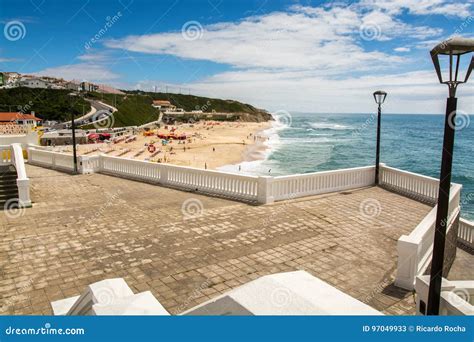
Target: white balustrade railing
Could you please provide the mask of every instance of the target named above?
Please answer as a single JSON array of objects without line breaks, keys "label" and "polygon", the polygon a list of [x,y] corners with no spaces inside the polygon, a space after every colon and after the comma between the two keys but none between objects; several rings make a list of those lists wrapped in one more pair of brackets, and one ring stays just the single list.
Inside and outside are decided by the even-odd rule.
[{"label": "white balustrade railing", "polygon": [[167,177],[161,182],[174,186],[206,192],[249,200],[257,201],[258,193],[258,187],[259,177],[253,176],[246,176],[235,174],[210,170],[206,170],[184,167],[169,165],[164,165],[164,171],[161,178]]},{"label": "white balustrade railing", "polygon": [[92,156],[79,156],[78,158],[79,168],[83,174],[94,173],[99,172],[100,170],[101,160],[100,156],[96,155]]},{"label": "white balustrade railing", "polygon": [[131,179],[158,183],[160,180],[160,164],[153,163],[145,161],[142,161],[110,156],[100,155],[99,166],[99,172],[111,175],[115,175]]},{"label": "white balustrade railing", "polygon": [[28,148],[28,160],[30,164],[48,167],[55,169],[67,171],[74,171],[73,156],[66,153],[61,153],[43,150],[39,150],[35,148]]},{"label": "white balustrade railing", "polygon": [[11,146],[9,145],[0,145],[0,165],[10,165],[11,163]]},{"label": "white balustrade railing", "polygon": [[39,150],[35,148],[35,149],[30,148],[28,151],[28,160],[30,164],[49,167],[53,167],[54,165],[54,157],[56,153],[55,153],[48,151]]},{"label": "white balustrade railing", "polygon": [[156,183],[163,185],[190,190],[195,190],[244,200],[257,201],[257,190],[259,177],[251,176],[245,176],[229,173],[163,164],[154,163],[123,158],[100,155],[100,172],[108,174],[121,176],[126,178]]},{"label": "white balustrade railing", "polygon": [[474,249],[474,222],[463,219],[460,219],[458,231],[458,241],[468,247]]},{"label": "white balustrade railing", "polygon": [[282,176],[274,177],[271,181],[271,190],[270,194],[275,201],[284,200],[291,198],[295,198],[333,192],[369,186],[374,184],[375,169],[372,165],[368,167],[362,167],[312,173],[287,176]]},{"label": "white balustrade railing", "polygon": [[[435,206],[409,235],[402,235],[399,239],[397,245],[398,254],[397,269],[397,274],[395,284],[400,287],[410,290],[414,289],[415,280],[417,276],[423,274],[429,265],[431,259],[433,246],[436,218],[437,206]],[[447,232],[451,229],[457,218],[460,212],[460,195],[462,186],[458,184],[452,184],[450,194],[450,199],[448,213]]]},{"label": "white balustrade railing", "polygon": [[416,199],[417,200],[424,201],[433,204],[437,201],[439,180],[434,178],[398,169],[381,164],[379,177],[380,181],[380,186],[396,192]]},{"label": "white balustrade railing", "polygon": [[[78,156],[78,168],[80,173],[92,173],[97,172],[126,178],[154,183],[190,190],[194,190],[248,201],[252,201],[264,204],[288,199],[358,188],[373,185],[374,177],[374,166],[364,167],[297,175],[276,177],[243,175],[225,172],[164,164],[103,155]],[[31,164],[69,171],[73,171],[73,158],[71,154],[40,150],[30,145],[29,152],[29,160]]]},{"label": "white balustrade railing", "polygon": [[29,179],[27,176],[23,154],[22,144],[17,143],[11,144],[11,162],[15,167],[17,174],[17,178],[18,198],[20,206],[31,206],[30,191],[30,184]]},{"label": "white balustrade railing", "polygon": [[[455,316],[474,315],[474,280],[456,280],[454,281],[442,278],[441,287],[441,295],[439,309],[439,315],[451,315]],[[428,300],[430,279],[429,275],[417,276],[415,288],[416,296],[416,315],[426,315],[426,309]]]}]

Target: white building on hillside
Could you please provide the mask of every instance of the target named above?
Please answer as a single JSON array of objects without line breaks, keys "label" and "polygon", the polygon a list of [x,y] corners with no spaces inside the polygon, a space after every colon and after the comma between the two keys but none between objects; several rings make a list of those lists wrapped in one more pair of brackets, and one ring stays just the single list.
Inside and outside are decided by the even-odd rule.
[{"label": "white building on hillside", "polygon": [[19,82],[19,86],[21,87],[36,88],[40,88],[44,89],[49,88],[51,87],[50,83],[39,78],[24,78]]}]

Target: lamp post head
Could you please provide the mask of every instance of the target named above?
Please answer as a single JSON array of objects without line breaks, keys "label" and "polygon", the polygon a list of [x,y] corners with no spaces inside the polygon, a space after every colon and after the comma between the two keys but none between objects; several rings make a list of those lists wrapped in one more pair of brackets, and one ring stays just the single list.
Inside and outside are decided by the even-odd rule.
[{"label": "lamp post head", "polygon": [[[454,37],[440,43],[433,48],[430,53],[440,83],[448,85],[450,97],[455,97],[457,85],[462,83],[466,83],[472,71],[474,64],[474,58],[472,55],[463,81],[458,79],[461,56],[467,54],[474,52],[474,39],[468,38]],[[440,56],[449,56],[449,70],[446,71],[449,73],[449,79],[443,78],[439,57]],[[452,62],[455,56],[456,61]]]},{"label": "lamp post head", "polygon": [[383,104],[387,95],[388,94],[384,91],[378,90],[373,93],[374,98],[376,103],[379,105]]}]

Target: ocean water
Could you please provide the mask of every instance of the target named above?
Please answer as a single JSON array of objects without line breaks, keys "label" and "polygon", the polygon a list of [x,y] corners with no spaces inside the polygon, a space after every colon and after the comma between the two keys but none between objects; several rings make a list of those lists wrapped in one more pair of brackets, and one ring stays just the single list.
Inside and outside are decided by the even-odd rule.
[{"label": "ocean water", "polygon": [[[371,165],[375,163],[376,129],[376,116],[372,114],[318,114],[298,113],[277,122],[273,128],[266,132],[269,136],[267,155],[264,160],[242,163],[240,173],[282,175],[320,171]],[[381,128],[381,162],[394,167],[438,178],[440,166],[444,123],[444,115],[397,115],[383,114]],[[462,216],[474,220],[474,117],[463,116],[459,118],[456,134],[452,181],[463,185],[462,198]],[[237,165],[225,167],[230,171],[239,170]]]}]

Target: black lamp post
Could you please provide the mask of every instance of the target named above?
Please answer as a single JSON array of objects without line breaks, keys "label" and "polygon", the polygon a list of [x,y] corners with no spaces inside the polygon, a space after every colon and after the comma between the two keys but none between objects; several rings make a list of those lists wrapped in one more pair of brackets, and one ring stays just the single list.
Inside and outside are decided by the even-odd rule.
[{"label": "black lamp post", "polygon": [[[458,38],[453,38],[439,44],[431,51],[431,55],[440,83],[448,85],[449,91],[446,108],[443,147],[439,186],[437,210],[434,240],[433,251],[431,266],[430,281],[427,310],[427,315],[439,315],[439,310],[442,278],[443,274],[445,243],[446,232],[448,223],[449,197],[450,193],[452,164],[455,129],[455,121],[457,105],[456,91],[458,84],[467,82],[474,65],[474,58],[471,59],[463,81],[458,80],[458,76],[461,56],[468,53],[474,52],[474,39]],[[445,70],[449,75],[449,80],[443,79],[442,71],[440,66],[439,55],[443,55],[448,58],[449,70]],[[454,57],[457,60],[453,63]]]},{"label": "black lamp post", "polygon": [[380,152],[380,142],[381,120],[381,106],[384,102],[387,95],[387,93],[383,91],[379,90],[373,93],[373,94],[375,101],[378,105],[377,127],[377,137],[376,154],[375,175],[375,185],[379,185],[379,174]]}]

